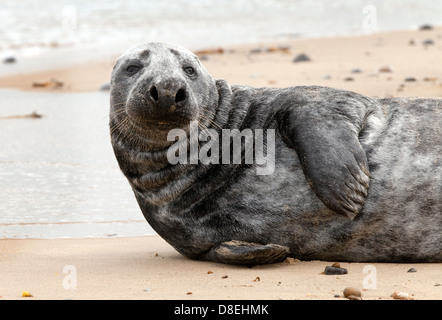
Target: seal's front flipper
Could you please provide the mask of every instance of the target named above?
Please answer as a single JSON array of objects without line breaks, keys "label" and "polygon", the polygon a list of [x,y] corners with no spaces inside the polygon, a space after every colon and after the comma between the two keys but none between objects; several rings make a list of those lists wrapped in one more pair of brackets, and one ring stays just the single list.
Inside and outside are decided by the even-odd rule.
[{"label": "seal's front flipper", "polygon": [[350,114],[352,109],[330,103],[311,103],[291,111],[282,122],[281,130],[286,142],[295,149],[298,154],[306,179],[319,199],[329,208],[335,212],[346,216],[351,219],[355,217],[364,205],[370,182],[367,159],[358,138],[359,128],[356,120],[357,116]]},{"label": "seal's front flipper", "polygon": [[257,243],[246,242],[242,241],[233,240],[231,241],[223,242],[213,247],[201,257],[205,260],[229,264],[250,265],[259,265],[280,262],[286,257],[289,252],[289,248],[284,246],[273,244],[268,244],[264,245]]}]

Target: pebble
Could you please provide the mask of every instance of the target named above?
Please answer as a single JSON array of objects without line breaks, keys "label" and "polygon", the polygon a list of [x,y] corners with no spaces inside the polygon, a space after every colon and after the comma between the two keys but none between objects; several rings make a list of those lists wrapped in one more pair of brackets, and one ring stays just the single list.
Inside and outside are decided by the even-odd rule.
[{"label": "pebble", "polygon": [[310,57],[303,53],[298,55],[294,58],[293,62],[297,63],[298,62],[304,62],[311,61]]},{"label": "pebble", "polygon": [[343,81],[348,81],[346,82],[350,81],[354,81],[354,78],[352,77],[347,77],[343,79],[345,80]]},{"label": "pebble", "polygon": [[394,299],[399,300],[411,300],[411,299],[408,293],[404,292],[395,292],[390,296]]},{"label": "pebble", "polygon": [[411,273],[417,272],[418,271],[414,268],[411,268],[406,272]]},{"label": "pebble", "polygon": [[224,279],[228,278],[228,275],[225,275],[220,278]]},{"label": "pebble", "polygon": [[262,52],[264,50],[261,48],[256,48],[252,49],[248,52],[251,54],[258,54]]},{"label": "pebble", "polygon": [[384,66],[380,68],[379,71],[380,72],[386,73],[390,73],[393,72],[392,68],[389,66]]},{"label": "pebble", "polygon": [[433,29],[433,26],[429,24],[425,24],[419,27],[419,29],[420,31],[431,30]]},{"label": "pebble", "polygon": [[324,269],[324,274],[329,275],[341,275],[346,274],[348,273],[347,269],[338,267],[326,266],[325,271]]},{"label": "pebble", "polygon": [[350,300],[362,300],[362,295],[360,290],[356,288],[350,287],[348,287],[344,289],[343,293],[345,298],[349,299]]},{"label": "pebble", "polygon": [[416,78],[412,77],[407,77],[406,79],[405,77],[405,82],[415,82],[418,80]]},{"label": "pebble", "polygon": [[22,293],[22,297],[33,297],[33,295],[27,291],[23,291]]},{"label": "pebble", "polygon": [[291,257],[287,257],[284,262],[291,265],[292,264],[296,264],[294,263],[301,262],[299,261],[301,260],[297,259]]},{"label": "pebble", "polygon": [[8,56],[10,57],[7,57],[3,59],[3,63],[7,64],[11,64],[16,62],[16,58],[12,56]]},{"label": "pebble", "polygon": [[55,79],[51,79],[51,80],[43,82],[35,82],[31,85],[34,87],[47,88],[58,88],[63,86],[64,84],[64,83]]},{"label": "pebble", "polygon": [[289,46],[285,46],[281,45],[282,46],[274,47],[270,47],[265,50],[270,53],[276,52],[289,53],[290,49],[290,47]]},{"label": "pebble", "polygon": [[30,114],[25,116],[28,118],[32,118],[37,119],[44,117],[43,116],[35,111],[34,111]]},{"label": "pebble", "polygon": [[362,73],[362,69],[358,68],[355,68],[350,71],[352,73]]},{"label": "pebble", "polygon": [[434,41],[430,39],[426,39],[428,40],[425,40],[421,43],[424,45],[434,45]]}]

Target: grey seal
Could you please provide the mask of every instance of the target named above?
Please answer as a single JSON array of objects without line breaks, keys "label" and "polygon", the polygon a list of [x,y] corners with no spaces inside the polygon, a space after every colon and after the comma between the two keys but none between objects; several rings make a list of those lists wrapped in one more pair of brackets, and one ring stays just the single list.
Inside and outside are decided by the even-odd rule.
[{"label": "grey seal", "polygon": [[[155,231],[179,252],[190,258],[226,263],[252,265],[278,262],[288,256],[304,259],[363,262],[442,262],[442,98],[373,98],[349,91],[317,86],[302,86],[278,89],[231,85],[221,79],[214,79],[191,51],[177,45],[161,43],[145,43],[130,48],[116,61],[111,78],[110,103],[110,120],[111,142],[120,168],[128,180],[145,218]],[[237,163],[223,164],[170,164],[166,152],[174,142],[167,139],[169,131],[175,128],[187,129],[194,120],[202,130],[245,129],[275,129],[275,168],[271,175],[256,175],[256,164]]]}]

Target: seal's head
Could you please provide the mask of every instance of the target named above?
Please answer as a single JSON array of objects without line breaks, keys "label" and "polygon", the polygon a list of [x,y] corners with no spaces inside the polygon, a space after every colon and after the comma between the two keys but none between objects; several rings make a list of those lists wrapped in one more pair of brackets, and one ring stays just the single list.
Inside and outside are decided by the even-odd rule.
[{"label": "seal's head", "polygon": [[111,127],[118,127],[120,132],[129,128],[131,132],[123,132],[123,135],[130,136],[138,135],[150,141],[150,147],[160,147],[162,143],[167,144],[167,132],[174,128],[186,129],[191,121],[198,120],[206,114],[217,105],[218,93],[215,81],[192,52],[180,46],[162,43],[143,43],[129,49],[119,57],[114,67],[111,78],[111,106],[110,115]]}]

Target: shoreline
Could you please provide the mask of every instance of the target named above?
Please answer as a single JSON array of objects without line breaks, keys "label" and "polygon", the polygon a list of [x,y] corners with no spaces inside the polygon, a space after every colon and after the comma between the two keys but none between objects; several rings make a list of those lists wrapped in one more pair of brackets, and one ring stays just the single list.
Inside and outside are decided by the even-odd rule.
[{"label": "shoreline", "polygon": [[[435,27],[431,30],[411,30],[386,32],[355,36],[345,36],[326,38],[301,38],[293,40],[207,48],[194,51],[214,78],[222,78],[228,81],[231,85],[240,84],[258,87],[284,87],[306,85],[316,85],[340,88],[376,97],[389,97],[442,96],[442,82],[440,60],[442,53],[442,27]],[[101,86],[108,84],[115,58],[102,59],[98,62],[89,62],[50,70],[17,74],[0,77],[0,88],[9,88],[27,91],[76,92],[91,92],[100,90]],[[311,61],[293,62],[296,57],[303,54]]]}]

